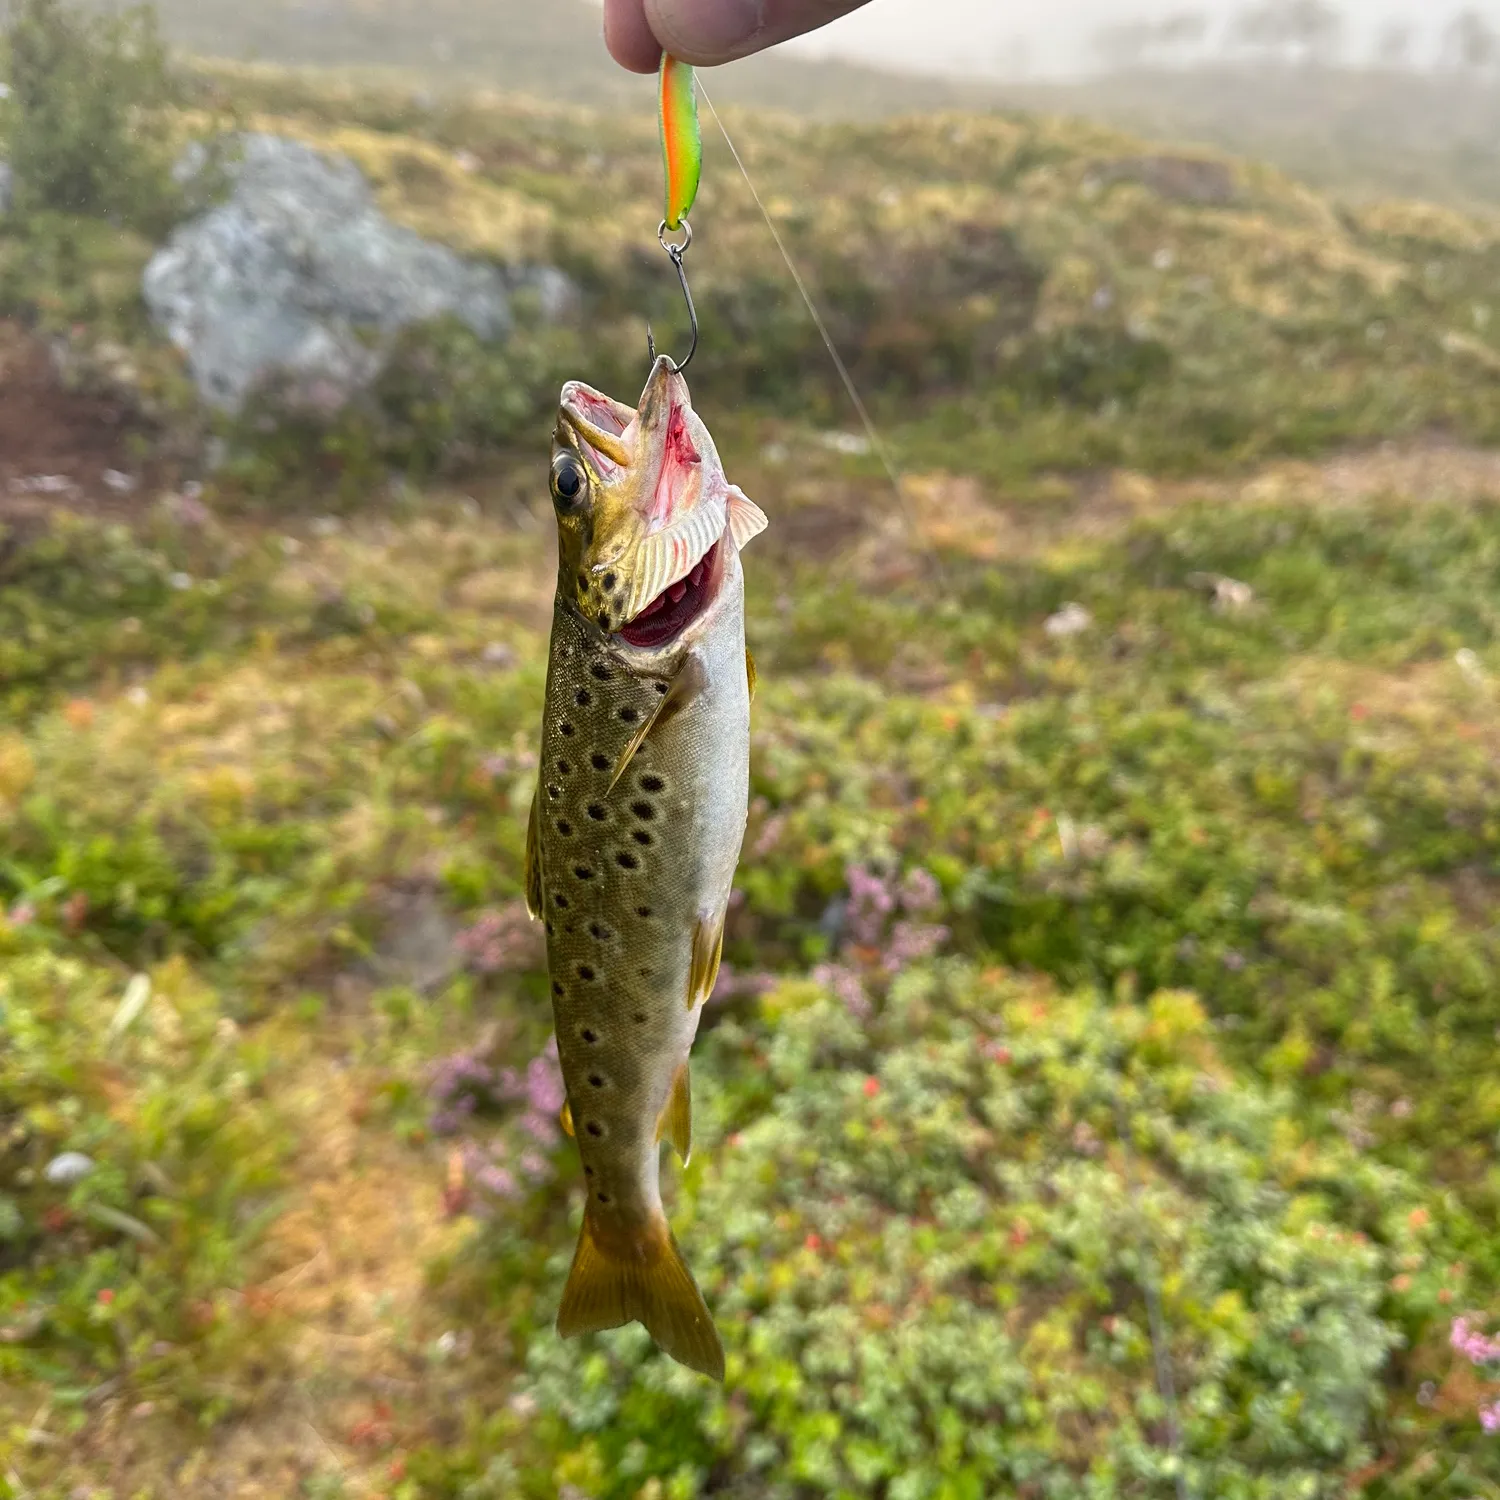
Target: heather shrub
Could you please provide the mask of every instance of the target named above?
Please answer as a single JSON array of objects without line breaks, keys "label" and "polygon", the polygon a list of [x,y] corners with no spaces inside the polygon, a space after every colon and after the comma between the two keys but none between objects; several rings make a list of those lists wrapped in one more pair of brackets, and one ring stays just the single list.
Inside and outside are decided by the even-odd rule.
[{"label": "heather shrub", "polygon": [[[750,1020],[716,1026],[697,1060],[712,1163],[686,1173],[673,1217],[725,1336],[730,1372],[722,1394],[661,1359],[638,1328],[565,1346],[541,1323],[529,1339],[527,1388],[556,1454],[553,1478],[595,1495],[694,1494],[893,1496],[1144,1494],[1171,1480],[1173,1421],[1193,1492],[1233,1498],[1337,1494],[1334,1476],[1360,1463],[1381,1406],[1381,1370],[1403,1340],[1388,1277],[1397,1257],[1423,1251],[1416,1184],[1337,1145],[1312,1143],[1288,1121],[1284,1100],[1235,1081],[1218,1059],[1211,1026],[1191,994],[1160,993],[1144,1006],[1107,1004],[959,963],[924,960],[905,969],[865,1015],[815,980],[785,982]],[[1178,1401],[1173,1413],[1156,1381],[1147,1288],[1159,1288]],[[557,1287],[569,1261],[561,1244],[548,1269]]]}]

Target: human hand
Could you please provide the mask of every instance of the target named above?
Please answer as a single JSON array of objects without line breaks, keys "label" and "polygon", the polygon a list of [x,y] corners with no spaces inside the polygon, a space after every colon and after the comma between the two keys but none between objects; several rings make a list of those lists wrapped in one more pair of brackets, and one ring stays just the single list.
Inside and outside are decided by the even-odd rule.
[{"label": "human hand", "polygon": [[605,0],[604,21],[606,43],[617,62],[634,72],[656,72],[663,49],[687,63],[710,66],[743,57],[822,26],[866,4],[870,0]]}]

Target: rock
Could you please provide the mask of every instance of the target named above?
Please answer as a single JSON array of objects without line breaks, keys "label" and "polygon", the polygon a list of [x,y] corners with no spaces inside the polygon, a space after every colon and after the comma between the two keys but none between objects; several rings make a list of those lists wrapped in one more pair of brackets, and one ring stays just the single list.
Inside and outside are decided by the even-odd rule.
[{"label": "rock", "polygon": [[1083,633],[1093,626],[1093,618],[1089,611],[1076,602],[1069,602],[1062,610],[1051,616],[1045,621],[1044,628],[1048,636],[1054,639],[1067,639]]},{"label": "rock", "polygon": [[[369,185],[353,162],[277,136],[251,133],[223,169],[232,189],[226,201],[179,228],[146,268],[143,292],[154,320],[185,354],[199,391],[206,403],[233,414],[261,391],[274,391],[292,409],[332,414],[369,385],[385,365],[394,335],[410,326],[454,315],[483,340],[501,340],[513,326],[507,277],[496,267],[473,262],[388,221],[377,209]],[[546,268],[514,273],[511,280],[533,288],[543,316],[560,316],[575,294],[563,274]],[[200,146],[185,153],[176,170],[186,185],[210,167],[211,155]]]},{"label": "rock", "polygon": [[8,162],[0,159],[0,215],[11,211],[14,201],[14,179],[13,170]]},{"label": "rock", "polygon": [[64,1152],[50,1161],[43,1170],[46,1181],[56,1185],[73,1185],[95,1172],[95,1163],[87,1156],[78,1152]]}]

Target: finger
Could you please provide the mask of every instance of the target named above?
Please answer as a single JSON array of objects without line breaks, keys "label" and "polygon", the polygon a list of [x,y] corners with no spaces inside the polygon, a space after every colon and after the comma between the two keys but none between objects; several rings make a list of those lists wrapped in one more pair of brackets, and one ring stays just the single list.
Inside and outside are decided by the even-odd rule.
[{"label": "finger", "polygon": [[661,46],[684,61],[698,65],[714,65],[741,57],[818,28],[860,7],[869,0],[644,0],[644,14]]},{"label": "finger", "polygon": [[604,0],[604,35],[607,48],[616,61],[629,70],[642,73],[652,73],[658,69],[662,48],[646,20],[642,0]]}]

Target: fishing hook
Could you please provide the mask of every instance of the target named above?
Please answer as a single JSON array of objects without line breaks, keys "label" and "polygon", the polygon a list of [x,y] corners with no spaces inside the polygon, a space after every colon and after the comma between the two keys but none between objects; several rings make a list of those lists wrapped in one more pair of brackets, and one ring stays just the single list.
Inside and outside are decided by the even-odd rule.
[{"label": "fishing hook", "polygon": [[[684,261],[685,254],[692,244],[693,234],[690,223],[684,218],[681,226],[686,235],[680,245],[667,241],[668,224],[663,220],[659,228],[658,239],[675,268],[687,306],[690,321],[691,344],[687,357],[674,365],[678,373],[684,372],[695,355],[699,340],[699,328],[696,310],[687,277]],[[654,335],[648,322],[648,348],[651,362],[654,368],[657,357]]]}]

